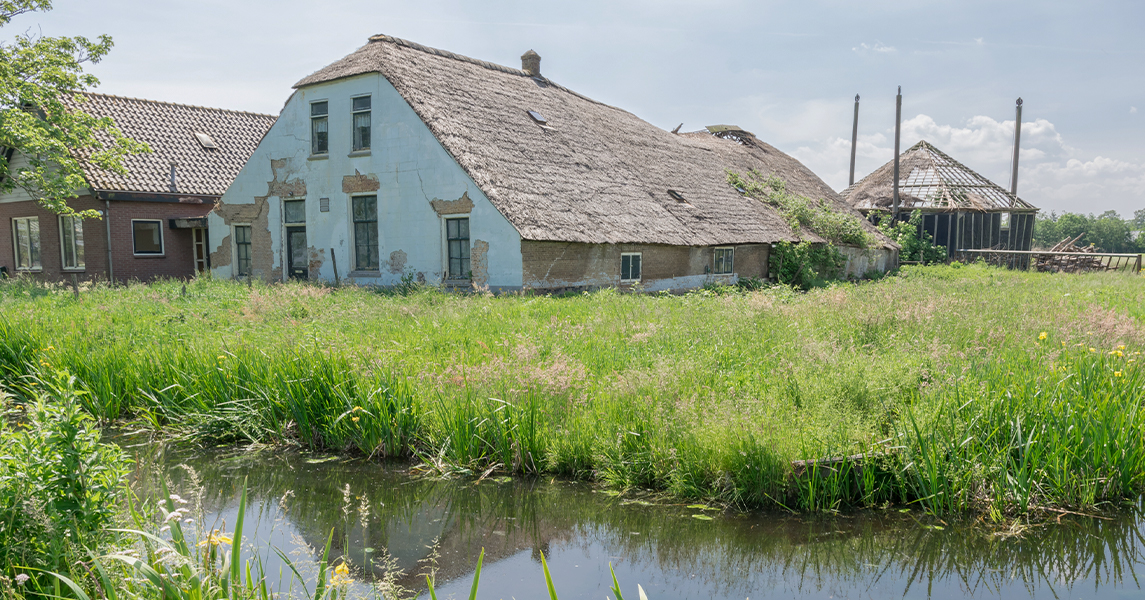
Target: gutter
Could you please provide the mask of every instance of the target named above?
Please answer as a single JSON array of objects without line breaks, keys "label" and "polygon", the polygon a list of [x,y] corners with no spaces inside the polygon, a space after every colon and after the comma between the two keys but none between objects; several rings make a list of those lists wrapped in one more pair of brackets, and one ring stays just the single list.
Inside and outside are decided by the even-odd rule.
[{"label": "gutter", "polygon": [[107,266],[109,283],[113,286],[115,284],[112,257],[112,241],[110,219],[110,200],[105,200],[105,209],[104,214],[105,228],[107,239]]}]

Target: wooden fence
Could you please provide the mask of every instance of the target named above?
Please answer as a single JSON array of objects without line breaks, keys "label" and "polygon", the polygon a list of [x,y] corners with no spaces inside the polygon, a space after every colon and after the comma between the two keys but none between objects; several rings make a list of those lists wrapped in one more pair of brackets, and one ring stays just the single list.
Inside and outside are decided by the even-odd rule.
[{"label": "wooden fence", "polygon": [[982,260],[990,264],[1016,269],[1026,269],[1033,268],[1038,271],[1061,272],[1080,272],[1128,270],[1139,274],[1142,269],[1142,254],[1131,254],[1079,252],[1030,251],[978,249],[957,250],[951,258],[965,261]]}]

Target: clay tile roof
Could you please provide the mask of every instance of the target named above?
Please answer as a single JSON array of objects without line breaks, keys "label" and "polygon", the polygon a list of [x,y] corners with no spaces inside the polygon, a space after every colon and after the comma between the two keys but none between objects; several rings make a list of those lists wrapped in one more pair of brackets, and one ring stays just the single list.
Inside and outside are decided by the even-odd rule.
[{"label": "clay tile roof", "polygon": [[[646,243],[694,246],[792,241],[800,239],[771,206],[738,193],[727,182],[727,168],[742,172],[753,168],[785,178],[789,192],[827,199],[843,210],[852,211],[833,190],[797,160],[756,139],[721,139],[708,132],[675,135],[622,110],[587,98],[541,76],[379,34],[355,52],[297,82],[297,88],[370,73],[382,74],[411,106],[447,150],[526,240],[596,243]],[[529,110],[543,117],[543,122],[530,114]]]},{"label": "clay tile roof", "polygon": [[[926,141],[921,141],[900,155],[900,172],[899,193],[901,209],[907,211],[918,209],[925,211],[1037,211],[1038,209],[947,155]],[[893,204],[893,174],[894,164],[892,160],[839,194],[860,211],[889,211]]]},{"label": "clay tile roof", "polygon": [[[177,193],[200,195],[222,195],[244,165],[277,117],[269,115],[130,98],[89,92],[80,94],[87,102],[67,101],[71,107],[98,117],[111,117],[117,126],[126,136],[148,144],[153,152],[126,157],[125,163],[128,173],[124,176],[85,163],[85,174],[92,188],[99,190],[168,194],[172,192],[169,186],[171,163],[176,163]],[[218,148],[206,148],[203,143],[213,142]],[[200,140],[196,133],[205,134],[209,139]]]}]

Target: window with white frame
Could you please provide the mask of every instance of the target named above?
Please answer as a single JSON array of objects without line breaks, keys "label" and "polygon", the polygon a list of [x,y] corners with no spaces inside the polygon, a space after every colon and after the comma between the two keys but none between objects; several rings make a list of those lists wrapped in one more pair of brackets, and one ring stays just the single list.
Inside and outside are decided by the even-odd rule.
[{"label": "window with white frame", "polygon": [[642,275],[642,253],[622,253],[621,258],[621,282],[625,283],[640,282]]},{"label": "window with white frame", "polygon": [[362,271],[379,271],[378,217],[376,196],[360,196],[351,198],[354,235],[354,246],[355,250],[354,269]]},{"label": "window with white frame", "polygon": [[468,279],[471,275],[469,217],[449,218],[445,220],[448,264],[448,279]]},{"label": "window with white frame", "polygon": [[12,219],[15,260],[16,271],[31,271],[41,269],[39,225],[37,217],[25,217]]},{"label": "window with white frame", "polygon": [[329,131],[328,116],[328,101],[319,101],[310,103],[311,121],[311,155],[324,155],[328,154],[328,135]]},{"label": "window with white frame", "polygon": [[81,218],[75,215],[62,215],[58,216],[59,225],[62,268],[66,270],[83,270],[85,266],[84,251],[83,222]]},{"label": "window with white frame", "polygon": [[234,233],[235,275],[241,277],[250,276],[252,260],[251,225],[236,225],[233,227]]},{"label": "window with white frame", "polygon": [[160,256],[164,254],[164,245],[161,220],[132,220],[133,248],[134,254],[138,256]]},{"label": "window with white frame", "polygon": [[352,97],[353,151],[361,151],[370,149],[371,143],[371,96]]},{"label": "window with white frame", "polygon": [[713,274],[729,274],[733,273],[734,267],[734,248],[716,248],[714,252],[714,259]]}]

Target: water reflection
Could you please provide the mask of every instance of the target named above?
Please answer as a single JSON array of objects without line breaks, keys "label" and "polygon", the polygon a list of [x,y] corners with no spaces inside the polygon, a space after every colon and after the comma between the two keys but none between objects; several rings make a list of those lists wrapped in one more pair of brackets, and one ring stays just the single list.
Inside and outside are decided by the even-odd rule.
[{"label": "water reflection", "polygon": [[289,573],[267,547],[273,543],[301,564],[311,564],[333,530],[332,555],[348,557],[354,576],[364,582],[386,582],[419,593],[424,589],[424,572],[435,571],[440,597],[465,597],[480,548],[486,551],[480,598],[546,597],[538,554],[545,552],[560,596],[604,598],[611,583],[607,563],[612,562],[626,594],[639,582],[653,599],[839,597],[863,598],[1068,597],[1118,598],[1142,594],[1137,573],[1145,555],[1140,503],[1111,520],[1066,517],[1058,524],[1030,528],[1020,536],[990,535],[981,527],[923,521],[918,513],[865,512],[832,518],[803,518],[778,514],[717,515],[713,521],[694,518],[701,510],[600,493],[583,484],[549,480],[523,481],[496,479],[478,483],[409,478],[399,466],[292,453],[189,452],[157,444],[135,447],[137,484],[145,494],[155,494],[159,475],[166,477],[173,491],[201,502],[205,527],[234,522],[242,480],[248,480],[247,540],[259,546],[269,574]]}]

